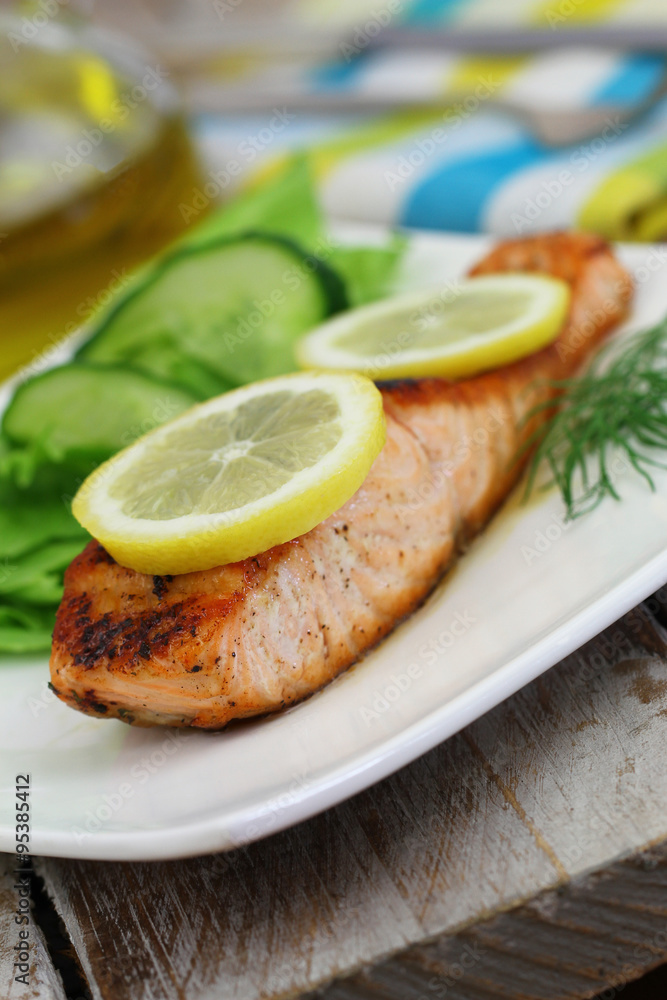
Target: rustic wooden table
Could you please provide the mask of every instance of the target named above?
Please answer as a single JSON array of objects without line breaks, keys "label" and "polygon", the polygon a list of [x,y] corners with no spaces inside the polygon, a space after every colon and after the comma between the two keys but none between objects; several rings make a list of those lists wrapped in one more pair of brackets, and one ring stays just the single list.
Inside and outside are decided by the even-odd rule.
[{"label": "rustic wooden table", "polygon": [[[296,828],[230,854],[166,863],[104,863],[41,859],[35,863],[80,963],[79,980],[58,948],[55,924],[41,903],[35,917],[46,926],[46,944],[36,925],[31,989],[12,983],[14,892],[8,856],[0,892],[0,999],[61,1000],[89,996],[107,1000],[254,1000],[303,995],[319,989],[324,1000],[489,1000],[567,1000],[618,989],[667,957],[667,587],[611,628],[474,724],[382,783]],[[69,982],[65,993],[51,959],[54,953]]]}]

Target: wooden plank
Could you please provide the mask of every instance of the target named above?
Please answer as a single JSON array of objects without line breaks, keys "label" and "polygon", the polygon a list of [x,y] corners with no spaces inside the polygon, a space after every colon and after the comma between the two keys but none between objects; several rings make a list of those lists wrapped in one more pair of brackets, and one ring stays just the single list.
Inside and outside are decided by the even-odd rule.
[{"label": "wooden plank", "polygon": [[455,935],[445,935],[430,943],[407,950],[386,962],[333,985],[316,995],[322,1000],[441,1000],[583,1000],[599,994],[613,996],[645,971],[667,961],[667,843],[593,874],[579,877],[557,891],[548,891],[529,903]]},{"label": "wooden plank", "polygon": [[667,729],[663,712],[667,712],[667,631],[642,608],[634,611],[563,664],[517,694],[500,712],[490,713],[467,731],[472,750],[492,762],[495,776],[546,839],[570,876],[667,836],[667,769],[660,765],[667,749]]},{"label": "wooden plank", "polygon": [[20,927],[15,921],[19,897],[16,890],[17,878],[15,872],[16,862],[12,855],[0,854],[0,997],[4,1000],[66,1000],[62,982],[49,957],[42,933],[33,918],[28,926],[29,958],[28,986],[16,981],[16,975],[22,975],[24,970],[14,968],[16,957],[15,945],[20,945],[19,934]]},{"label": "wooden plank", "polygon": [[[346,803],[294,829],[230,854],[182,862],[150,864],[102,864],[49,860],[41,869],[99,1000],[214,1000],[256,1000],[299,994],[436,936],[442,941],[561,884],[578,886],[588,870],[613,871],[621,858],[667,838],[667,777],[663,765],[667,743],[667,632],[653,615],[642,607],[489,714],[402,771]],[[539,948],[547,949],[552,927],[522,916],[522,935],[534,928],[535,944],[516,966],[528,984],[535,973]],[[488,948],[499,978],[509,950],[510,928],[498,947]],[[628,936],[627,948],[638,947],[639,936],[654,925],[644,914]],[[562,981],[573,997],[583,975],[575,962]],[[642,899],[652,880],[630,879]],[[573,950],[576,927],[563,932]],[[606,876],[601,875],[594,892],[603,894]],[[604,926],[606,906],[595,918]],[[608,941],[615,942],[613,920]]]}]

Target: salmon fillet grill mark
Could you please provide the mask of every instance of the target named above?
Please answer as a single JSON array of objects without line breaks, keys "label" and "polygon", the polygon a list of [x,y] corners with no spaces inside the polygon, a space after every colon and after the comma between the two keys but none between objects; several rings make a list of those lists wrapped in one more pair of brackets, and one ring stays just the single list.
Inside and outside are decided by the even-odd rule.
[{"label": "salmon fillet grill mark", "polygon": [[303,536],[240,563],[174,577],[151,577],[122,568],[93,540],[73,562],[66,574],[64,597],[57,616],[51,661],[51,682],[58,696],[71,706],[102,718],[116,717],[135,724],[221,728],[233,719],[273,712],[307,697],[351,665],[421,604],[472,537],[482,529],[519,478],[521,467],[513,460],[531,428],[523,420],[533,406],[549,396],[544,380],[571,376],[625,314],[632,292],[632,282],[603,240],[582,234],[555,234],[499,244],[472,272],[478,274],[505,271],[539,271],[564,278],[573,287],[570,315],[556,343],[503,369],[454,384],[436,378],[381,385],[387,421],[387,442],[361,488],[340,510]]}]

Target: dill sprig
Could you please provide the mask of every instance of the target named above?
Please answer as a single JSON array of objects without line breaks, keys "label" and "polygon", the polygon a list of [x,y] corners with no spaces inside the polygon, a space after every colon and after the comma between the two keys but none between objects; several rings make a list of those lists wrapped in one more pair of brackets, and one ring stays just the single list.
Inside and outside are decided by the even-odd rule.
[{"label": "dill sprig", "polygon": [[605,497],[620,498],[612,478],[620,456],[624,467],[631,466],[655,490],[651,469],[667,467],[652,452],[667,448],[667,318],[657,326],[635,335],[612,361],[608,358],[617,346],[611,343],[600,353],[582,377],[548,382],[558,396],[542,402],[528,414],[526,420],[546,410],[553,411],[525,444],[525,449],[536,447],[531,459],[525,496],[532,492],[540,464],[546,461],[552,476],[545,488],[557,484],[567,507],[567,518],[573,519],[595,509]]}]

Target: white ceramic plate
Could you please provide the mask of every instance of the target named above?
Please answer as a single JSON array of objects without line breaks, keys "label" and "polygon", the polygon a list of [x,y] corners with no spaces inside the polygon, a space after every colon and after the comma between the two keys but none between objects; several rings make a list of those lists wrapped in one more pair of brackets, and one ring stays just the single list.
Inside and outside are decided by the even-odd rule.
[{"label": "white ceramic plate", "polygon": [[[14,782],[18,773],[32,774],[32,851],[39,854],[104,859],[159,859],[229,849],[301,821],[372,784],[436,745],[510,695],[626,612],[667,580],[667,474],[655,475],[659,490],[652,494],[638,477],[621,470],[616,477],[624,502],[607,502],[594,513],[564,528],[562,502],[553,491],[523,507],[513,498],[424,607],[363,661],[310,700],[279,716],[236,726],[220,734],[132,729],[119,722],[90,719],[62,705],[47,691],[47,660],[4,663],[0,669],[0,850],[14,850]],[[486,239],[415,234],[399,283],[401,290],[458,276],[488,248]],[[637,299],[627,331],[655,322],[667,313],[666,252],[646,246],[619,250],[638,280]]]}]

